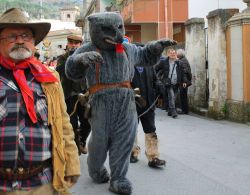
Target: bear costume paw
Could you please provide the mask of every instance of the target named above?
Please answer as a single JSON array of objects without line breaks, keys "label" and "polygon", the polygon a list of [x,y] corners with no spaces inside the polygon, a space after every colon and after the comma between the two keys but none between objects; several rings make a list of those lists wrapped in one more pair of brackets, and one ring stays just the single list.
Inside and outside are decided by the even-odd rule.
[{"label": "bear costume paw", "polygon": [[109,189],[111,192],[122,195],[128,195],[132,194],[132,185],[130,181],[126,179],[121,179],[123,180],[119,179],[121,180],[116,180],[111,182]]},{"label": "bear costume paw", "polygon": [[106,168],[104,168],[99,172],[101,173],[96,173],[91,175],[91,176],[94,181],[94,182],[102,184],[100,183],[106,183],[110,180],[110,176]]},{"label": "bear costume paw", "polygon": [[151,52],[156,55],[160,55],[166,47],[172,46],[177,44],[177,42],[173,40],[169,39],[162,39],[157,41],[153,41],[149,43],[148,42],[148,47]]},{"label": "bear costume paw", "polygon": [[95,65],[97,63],[101,63],[103,62],[103,58],[102,58],[101,54],[98,54],[100,53],[94,51],[90,51],[90,52],[81,53],[76,55],[74,63],[75,62],[77,64],[81,64],[86,67]]}]

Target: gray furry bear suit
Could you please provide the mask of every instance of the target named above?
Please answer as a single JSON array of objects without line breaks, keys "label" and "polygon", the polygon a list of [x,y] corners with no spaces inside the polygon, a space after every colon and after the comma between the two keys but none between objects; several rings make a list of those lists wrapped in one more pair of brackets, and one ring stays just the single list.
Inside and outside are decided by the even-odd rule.
[{"label": "gray furry bear suit", "polygon": [[[137,125],[137,116],[134,95],[134,91],[129,87],[124,87],[118,83],[130,82],[133,78],[135,65],[154,65],[159,59],[164,48],[171,45],[175,44],[175,42],[167,39],[148,43],[145,47],[138,47],[132,44],[123,43],[123,38],[125,33],[123,20],[119,14],[112,12],[106,12],[104,13],[97,13],[93,14],[88,17],[91,42],[85,44],[77,50],[73,55],[68,58],[66,65],[66,75],[73,80],[79,80],[86,76],[87,85],[90,89],[100,83],[106,86],[116,83],[117,85],[98,90],[90,94],[91,116],[89,119],[91,126],[92,134],[88,144],[89,155],[87,160],[89,173],[90,177],[97,183],[104,183],[110,181],[110,190],[118,194],[132,194],[132,186],[126,175],[128,168],[130,155],[134,142]],[[111,173],[110,177],[104,165],[109,151],[109,162]]]}]

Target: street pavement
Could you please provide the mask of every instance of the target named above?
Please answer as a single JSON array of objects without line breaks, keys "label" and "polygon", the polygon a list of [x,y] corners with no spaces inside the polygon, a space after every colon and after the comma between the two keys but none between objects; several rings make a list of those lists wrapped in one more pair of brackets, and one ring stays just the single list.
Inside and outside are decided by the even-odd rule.
[{"label": "street pavement", "polygon": [[[133,195],[250,195],[250,126],[242,124],[225,121],[218,121],[198,116],[193,114],[187,115],[179,115],[177,119],[173,119],[164,111],[156,109],[156,122],[158,138],[159,138],[160,157],[168,161],[165,169],[153,169],[148,167],[146,158],[144,154],[144,135],[141,125],[139,125],[138,139],[141,150],[138,163],[130,164],[129,170],[127,176],[133,184]],[[108,190],[109,184],[94,184],[88,175],[86,160],[87,160],[87,155],[81,155],[81,163],[82,175],[77,184],[73,187],[71,191],[73,195],[113,195]],[[106,165],[108,168],[108,161]]]}]

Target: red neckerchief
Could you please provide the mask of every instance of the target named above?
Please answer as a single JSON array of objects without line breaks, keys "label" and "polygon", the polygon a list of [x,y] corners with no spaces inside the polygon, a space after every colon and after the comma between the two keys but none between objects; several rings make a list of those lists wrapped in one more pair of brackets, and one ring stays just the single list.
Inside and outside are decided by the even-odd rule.
[{"label": "red neckerchief", "polygon": [[40,61],[33,57],[24,60],[15,64],[12,60],[5,58],[1,55],[0,56],[0,65],[1,65],[7,69],[11,70],[13,71],[13,75],[21,91],[22,96],[29,116],[32,122],[35,123],[37,122],[37,118],[34,105],[34,100],[33,93],[29,86],[28,86],[24,71],[26,68],[30,68],[31,72],[36,80],[39,82],[57,82],[58,80]]},{"label": "red neckerchief", "polygon": [[118,44],[116,44],[116,53],[123,53],[124,49],[122,44],[120,43]]}]

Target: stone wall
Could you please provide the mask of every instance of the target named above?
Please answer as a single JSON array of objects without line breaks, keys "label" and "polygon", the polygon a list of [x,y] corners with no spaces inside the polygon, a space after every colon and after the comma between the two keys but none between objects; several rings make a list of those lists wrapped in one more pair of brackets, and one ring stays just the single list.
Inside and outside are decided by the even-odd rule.
[{"label": "stone wall", "polygon": [[226,36],[225,25],[228,19],[238,12],[238,9],[220,9],[209,12],[207,17],[208,21],[208,61],[209,83],[209,102],[208,113],[211,117],[218,118],[225,118],[225,110],[227,95],[227,71],[226,48]]},{"label": "stone wall", "polygon": [[[185,26],[186,43],[185,44],[186,56],[190,63],[193,76],[192,81],[193,85],[189,87],[189,99],[191,110],[201,114],[205,114],[216,119],[226,118],[230,120],[241,122],[250,122],[250,100],[249,96],[250,78],[249,71],[250,73],[250,59],[249,54],[250,46],[250,12],[248,13],[244,12],[242,21],[237,14],[240,11],[237,9],[220,9],[209,12],[207,17],[208,21],[207,34],[207,41],[206,38],[204,18],[192,18],[186,21]],[[230,28],[227,29],[228,21],[231,22]],[[206,56],[208,61],[208,69],[206,69]],[[238,25],[238,18],[243,27]],[[209,89],[209,93],[205,93],[207,89]],[[206,45],[207,47],[207,57],[206,54]],[[231,18],[237,18],[232,20]],[[206,113],[206,108],[208,108]]]},{"label": "stone wall", "polygon": [[185,49],[186,51],[186,56],[189,61],[191,68],[193,77],[192,80],[192,86],[189,87],[189,96],[190,106],[192,110],[198,110],[200,106],[201,107],[206,107],[206,79],[205,56],[205,52],[206,42],[204,28],[205,23],[203,18],[193,18],[186,21],[185,25],[186,35],[185,33],[186,39]]}]

